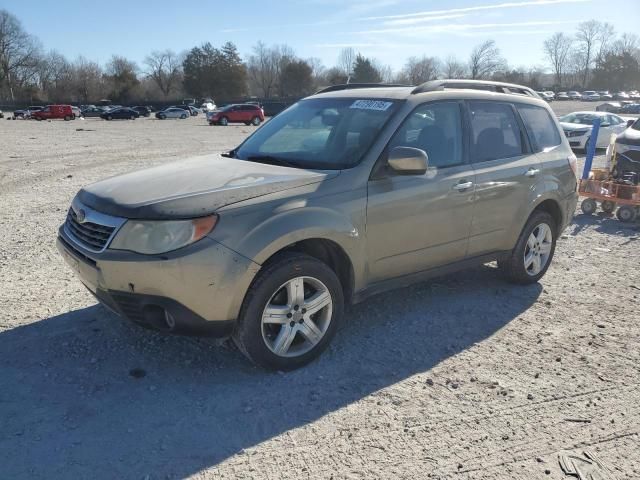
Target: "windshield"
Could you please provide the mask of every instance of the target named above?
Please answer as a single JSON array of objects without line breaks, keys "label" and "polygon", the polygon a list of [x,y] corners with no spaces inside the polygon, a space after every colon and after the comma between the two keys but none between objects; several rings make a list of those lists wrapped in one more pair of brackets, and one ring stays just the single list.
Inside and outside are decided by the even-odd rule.
[{"label": "windshield", "polygon": [[335,170],[352,167],[358,164],[369,149],[387,121],[397,109],[401,102],[395,100],[379,99],[330,98],[317,98],[298,102],[268,122],[246,141],[235,153],[235,157],[245,160],[280,160],[297,167]]},{"label": "windshield", "polygon": [[640,118],[634,122],[631,126],[632,129],[640,131]]},{"label": "windshield", "polygon": [[591,125],[595,121],[598,116],[591,114],[577,114],[569,114],[559,118],[560,121],[566,123],[580,124]]}]

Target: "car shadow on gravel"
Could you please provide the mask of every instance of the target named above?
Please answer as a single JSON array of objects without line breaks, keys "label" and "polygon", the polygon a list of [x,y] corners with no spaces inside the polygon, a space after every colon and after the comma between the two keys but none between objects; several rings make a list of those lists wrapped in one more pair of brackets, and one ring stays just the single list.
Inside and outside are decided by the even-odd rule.
[{"label": "car shadow on gravel", "polygon": [[[135,327],[96,305],[49,318],[0,333],[0,453],[0,478],[183,478],[213,466],[260,443],[314,421],[418,373],[417,381],[425,382],[430,368],[490,337],[536,302],[543,288],[538,284],[518,288],[502,282],[494,267],[486,266],[384,294],[347,309],[347,321],[330,347],[317,362],[295,372],[274,374],[252,367],[232,346],[215,346],[210,340],[165,336]],[[287,463],[287,452],[275,450],[273,462]]]},{"label": "car shadow on gravel", "polygon": [[626,237],[637,237],[640,232],[640,224],[638,221],[631,223],[623,223],[613,214],[608,214],[601,211],[594,215],[578,214],[574,216],[572,223],[567,230],[568,235],[576,236],[586,229],[593,229],[598,232],[601,233]]}]

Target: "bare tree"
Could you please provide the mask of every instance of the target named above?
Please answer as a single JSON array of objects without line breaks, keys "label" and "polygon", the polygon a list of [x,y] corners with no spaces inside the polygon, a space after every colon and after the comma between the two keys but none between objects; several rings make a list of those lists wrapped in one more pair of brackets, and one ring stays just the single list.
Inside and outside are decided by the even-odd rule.
[{"label": "bare tree", "polygon": [[262,98],[270,98],[276,89],[279,75],[281,58],[279,51],[270,48],[262,42],[258,42],[253,48],[253,53],[248,59],[248,69],[250,80],[254,87]]},{"label": "bare tree", "polygon": [[103,79],[103,71],[97,63],[88,60],[83,57],[79,57],[71,66],[71,83],[74,94],[82,101],[86,103],[100,99],[105,95],[106,91]]},{"label": "bare tree", "polygon": [[582,60],[582,86],[585,87],[588,80],[591,67],[594,61],[596,45],[600,37],[602,28],[602,24],[595,20],[579,23],[576,35],[577,49],[579,56],[573,55],[573,61]]},{"label": "bare tree", "polygon": [[544,51],[552,67],[555,77],[556,86],[561,86],[563,83],[563,76],[568,67],[568,62],[572,44],[572,39],[561,32],[558,32],[544,42]]},{"label": "bare tree", "polygon": [[459,60],[453,55],[449,55],[444,61],[441,70],[443,77],[449,79],[460,79],[466,77],[466,67],[463,62]]},{"label": "bare tree", "polygon": [[601,24],[600,31],[597,38],[598,43],[598,47],[595,58],[595,62],[602,62],[611,49],[611,46],[615,39],[615,32],[614,27],[610,24],[605,22]]},{"label": "bare tree", "polygon": [[144,64],[148,67],[147,75],[158,87],[166,99],[178,85],[181,79],[181,62],[178,56],[171,50],[155,51],[145,58]]},{"label": "bare tree", "polygon": [[424,56],[420,58],[416,57],[410,57],[406,63],[402,70],[402,77],[406,78],[407,82],[413,85],[417,85],[437,78],[440,68],[440,63],[438,59],[434,57],[428,57]]},{"label": "bare tree", "polygon": [[640,37],[635,34],[623,33],[619,39],[614,42],[612,47],[616,54],[621,55],[629,55],[636,56],[640,47]]},{"label": "bare tree", "polygon": [[40,50],[38,42],[24,31],[19,20],[3,8],[0,12],[0,87],[7,85],[12,100],[14,100],[14,87],[36,76],[36,69],[40,60]]},{"label": "bare tree", "polygon": [[499,49],[493,40],[488,40],[478,45],[473,50],[469,59],[469,71],[472,79],[485,79],[489,78],[497,72],[504,69],[506,65],[505,60],[501,57]]},{"label": "bare tree", "polygon": [[342,70],[344,74],[348,77],[352,75],[355,62],[356,61],[357,53],[354,48],[348,47],[341,50],[338,57],[338,67]]}]

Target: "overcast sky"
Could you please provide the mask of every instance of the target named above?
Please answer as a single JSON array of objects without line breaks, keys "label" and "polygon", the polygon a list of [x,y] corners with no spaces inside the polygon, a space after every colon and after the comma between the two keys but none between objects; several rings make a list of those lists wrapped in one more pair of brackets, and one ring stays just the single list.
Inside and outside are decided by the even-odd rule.
[{"label": "overcast sky", "polygon": [[1,6],[19,17],[27,31],[39,37],[46,49],[55,49],[72,59],[80,55],[102,63],[113,54],[123,55],[140,63],[150,51],[169,48],[179,52],[207,41],[217,46],[227,41],[235,42],[244,57],[259,39],[268,44],[285,43],[291,46],[300,58],[319,57],[326,66],[334,65],[341,47],[352,46],[367,56],[372,56],[395,69],[401,68],[406,57],[423,55],[444,57],[453,54],[465,60],[474,45],[489,38],[494,39],[511,65],[544,65],[542,42],[555,31],[573,33],[578,22],[593,19],[610,22],[618,32],[636,32],[640,21],[640,0],[446,0],[308,0],[292,1],[256,0],[228,1],[111,0],[104,2],[81,0],[3,0]]}]

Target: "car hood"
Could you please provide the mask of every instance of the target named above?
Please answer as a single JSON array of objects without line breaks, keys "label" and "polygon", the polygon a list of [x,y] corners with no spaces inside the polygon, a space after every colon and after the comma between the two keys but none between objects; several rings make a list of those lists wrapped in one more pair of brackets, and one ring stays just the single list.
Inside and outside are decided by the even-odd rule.
[{"label": "car hood", "polygon": [[584,130],[590,130],[592,127],[592,125],[570,123],[560,122],[560,124],[565,131]]},{"label": "car hood", "polygon": [[616,143],[627,145],[631,145],[640,146],[640,130],[636,130],[632,128],[628,128],[623,132],[616,137]]},{"label": "car hood", "polygon": [[155,220],[198,217],[214,213],[217,209],[235,203],[257,197],[323,181],[338,174],[338,172],[325,172],[270,165],[228,158],[218,155],[207,155],[134,172],[110,178],[84,187],[78,194],[78,200],[87,206],[105,214],[127,218]]}]

